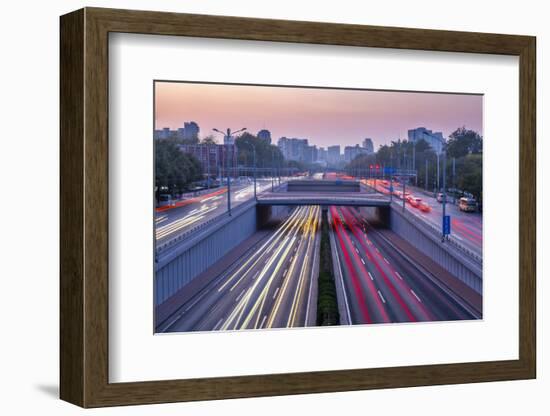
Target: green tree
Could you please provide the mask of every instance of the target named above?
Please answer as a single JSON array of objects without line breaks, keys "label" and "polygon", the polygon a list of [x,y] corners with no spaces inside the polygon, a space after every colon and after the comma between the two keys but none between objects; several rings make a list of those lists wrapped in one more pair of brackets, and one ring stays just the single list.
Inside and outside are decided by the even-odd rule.
[{"label": "green tree", "polygon": [[217,143],[216,139],[214,135],[208,135],[202,139],[201,144],[208,144],[210,145],[217,144]]},{"label": "green tree", "polygon": [[447,156],[457,158],[464,157],[469,154],[478,154],[482,152],[482,137],[475,131],[467,129],[464,127],[460,127],[450,135],[446,145]]},{"label": "green tree", "polygon": [[202,176],[202,172],[200,162],[192,155],[184,153],[179,149],[178,144],[173,140],[169,139],[167,140],[159,140],[155,142],[155,183],[158,189],[164,188],[173,195],[188,189],[190,184],[194,181],[200,180]]},{"label": "green tree", "polygon": [[253,153],[255,148],[256,154],[256,164],[258,168],[267,168],[278,167],[284,163],[283,155],[278,147],[270,144],[263,140],[259,139],[255,135],[245,132],[236,138],[235,142],[238,150],[238,161],[241,166],[253,167]]}]

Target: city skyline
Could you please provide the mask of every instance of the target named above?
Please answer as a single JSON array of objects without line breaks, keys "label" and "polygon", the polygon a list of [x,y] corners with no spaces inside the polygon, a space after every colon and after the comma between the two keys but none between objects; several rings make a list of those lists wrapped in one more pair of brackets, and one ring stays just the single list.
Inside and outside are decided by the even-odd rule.
[{"label": "city skyline", "polygon": [[194,121],[200,126],[200,138],[213,134],[212,129],[237,129],[245,127],[252,135],[263,129],[270,130],[274,145],[280,137],[292,137],[307,138],[310,144],[324,148],[337,143],[342,146],[360,144],[365,137],[372,137],[376,151],[381,145],[399,138],[407,140],[407,130],[419,127],[426,127],[435,131],[441,131],[445,138],[457,128],[464,126],[482,135],[482,95],[366,90],[348,90],[321,88],[188,83],[178,82],[155,82],[155,129],[169,128],[175,130],[182,127],[185,121]]}]

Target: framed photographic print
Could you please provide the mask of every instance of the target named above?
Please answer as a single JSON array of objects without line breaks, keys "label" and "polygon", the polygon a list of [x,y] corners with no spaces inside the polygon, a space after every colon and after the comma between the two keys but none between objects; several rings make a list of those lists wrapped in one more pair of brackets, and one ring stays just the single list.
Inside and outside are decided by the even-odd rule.
[{"label": "framed photographic print", "polygon": [[535,37],[90,8],[61,16],[61,398],[84,407],[216,399],[535,378],[536,372],[535,277]]}]

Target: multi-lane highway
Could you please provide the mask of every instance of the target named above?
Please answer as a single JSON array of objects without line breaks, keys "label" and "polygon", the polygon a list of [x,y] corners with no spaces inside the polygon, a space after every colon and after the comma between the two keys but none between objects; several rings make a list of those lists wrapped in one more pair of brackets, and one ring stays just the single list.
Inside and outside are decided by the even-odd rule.
[{"label": "multi-lane highway", "polygon": [[201,331],[293,327],[303,327],[315,321],[316,306],[314,300],[315,294],[312,283],[317,277],[319,242],[320,207],[315,206],[297,208],[268,236],[247,252],[244,256],[233,263],[226,272],[215,278],[181,306],[171,318],[160,328],[161,332]]},{"label": "multi-lane highway", "polygon": [[[478,213],[460,211],[457,205],[450,203],[446,203],[446,214],[451,216],[451,235],[461,244],[478,255],[482,255],[483,236],[482,215]],[[423,204],[428,206],[430,210],[422,210],[407,203],[404,205],[409,212],[427,222],[438,230],[442,225],[442,205],[430,194],[420,189],[413,187],[406,187],[406,192],[416,197],[421,198]],[[386,181],[376,180],[376,190],[384,194],[389,194],[389,185]],[[394,181],[394,190],[401,192],[402,187]],[[369,186],[374,187],[375,180],[367,180]],[[448,201],[453,201],[449,196]],[[401,199],[395,198],[401,203]]]},{"label": "multi-lane highway", "polygon": [[[156,240],[157,244],[162,244],[193,228],[199,224],[226,212],[227,210],[227,187],[214,190],[210,193],[199,196],[186,201],[185,205],[168,209],[158,209],[155,215],[155,226]],[[249,200],[254,197],[254,187],[253,183],[247,181],[246,183],[236,184],[231,186],[232,207],[236,207],[240,204]],[[270,179],[257,180],[257,193],[267,190],[271,190],[272,183]]]},{"label": "multi-lane highway", "polygon": [[348,207],[330,207],[333,231],[337,245],[337,262],[341,270],[337,277],[342,279],[343,292],[347,321],[353,324],[452,320],[475,319],[479,317],[475,311],[421,270],[412,259],[407,258],[380,233],[365,220],[356,208]]}]

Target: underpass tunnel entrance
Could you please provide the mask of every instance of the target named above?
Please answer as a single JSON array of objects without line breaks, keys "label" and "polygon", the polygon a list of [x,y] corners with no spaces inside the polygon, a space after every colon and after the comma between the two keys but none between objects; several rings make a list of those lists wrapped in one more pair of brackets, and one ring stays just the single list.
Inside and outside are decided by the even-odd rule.
[{"label": "underpass tunnel entrance", "polygon": [[381,207],[360,207],[359,210],[363,216],[372,226],[380,228],[390,228],[391,224],[390,207],[388,206]]}]

